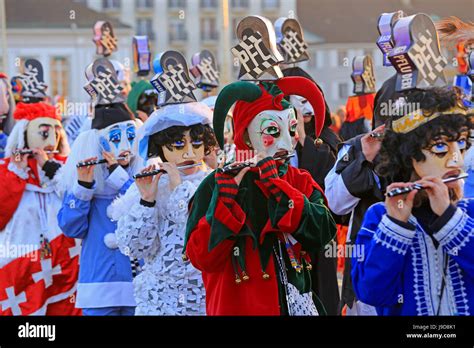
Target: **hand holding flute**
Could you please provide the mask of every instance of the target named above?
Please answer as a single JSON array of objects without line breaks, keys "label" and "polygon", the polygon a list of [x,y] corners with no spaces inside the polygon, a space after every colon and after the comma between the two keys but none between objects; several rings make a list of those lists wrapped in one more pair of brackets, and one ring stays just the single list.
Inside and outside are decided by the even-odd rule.
[{"label": "hand holding flute", "polygon": [[403,222],[407,222],[413,207],[413,202],[416,195],[420,190],[425,190],[429,200],[431,208],[436,215],[440,216],[444,213],[451,203],[449,191],[447,184],[455,182],[468,176],[466,173],[460,173],[459,175],[442,179],[438,177],[427,176],[413,183],[394,183],[388,186],[385,202],[386,209],[389,216]]}]

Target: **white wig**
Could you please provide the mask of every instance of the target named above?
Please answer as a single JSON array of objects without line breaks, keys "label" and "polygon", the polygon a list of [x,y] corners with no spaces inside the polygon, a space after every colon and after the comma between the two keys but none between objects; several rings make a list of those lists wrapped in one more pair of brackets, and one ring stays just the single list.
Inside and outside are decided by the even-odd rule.
[{"label": "white wig", "polygon": [[11,157],[13,153],[16,149],[22,149],[26,147],[25,138],[25,134],[29,121],[24,119],[17,121],[12,129],[8,138],[6,147],[5,152],[5,157]]}]

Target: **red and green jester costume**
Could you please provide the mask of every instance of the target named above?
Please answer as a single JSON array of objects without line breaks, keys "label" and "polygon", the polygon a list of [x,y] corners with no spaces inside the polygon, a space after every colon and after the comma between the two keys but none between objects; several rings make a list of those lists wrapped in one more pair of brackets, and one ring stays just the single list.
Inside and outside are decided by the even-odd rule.
[{"label": "red and green jester costume", "polygon": [[[276,253],[280,247],[286,264],[288,281],[302,293],[311,292],[310,261],[306,252],[325,245],[335,237],[336,227],[321,189],[308,172],[291,166],[287,163],[279,164],[269,156],[261,161],[244,176],[239,187],[231,175],[215,171],[204,180],[196,192],[192,204],[187,226],[185,255],[195,267],[202,271],[206,292],[206,307],[208,315],[284,315],[288,313],[284,286],[281,282]],[[306,98],[317,112],[316,133],[319,134],[324,121],[324,104],[323,97],[314,83],[304,77],[287,77],[276,82],[256,85],[248,82],[236,82],[224,88],[217,99],[214,114],[214,129],[220,145],[223,149],[223,128],[225,115],[233,103],[237,101],[233,113],[236,150],[249,150],[244,140],[244,134],[251,120],[259,113],[265,110],[282,110],[291,106],[282,97],[293,94],[300,95]],[[290,239],[298,242],[287,252],[283,233],[291,234]],[[325,313],[319,301],[313,295],[319,314]],[[296,258],[299,269],[294,268]]]}]

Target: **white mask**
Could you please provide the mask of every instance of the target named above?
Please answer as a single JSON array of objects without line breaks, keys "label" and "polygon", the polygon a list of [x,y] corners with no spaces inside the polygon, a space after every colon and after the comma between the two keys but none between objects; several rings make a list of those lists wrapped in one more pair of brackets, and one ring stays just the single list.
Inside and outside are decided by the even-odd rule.
[{"label": "white mask", "polygon": [[266,154],[266,156],[273,156],[277,153],[283,151],[292,152],[296,144],[295,134],[296,134],[297,119],[293,108],[289,108],[281,111],[273,110],[265,110],[258,114],[250,123],[248,127],[248,133],[250,141],[254,150],[258,152],[262,152]]},{"label": "white mask", "polygon": [[310,103],[305,98],[298,96],[294,95],[290,95],[290,102],[296,109],[300,111],[303,116],[307,115],[311,115],[314,116],[314,111]]},{"label": "white mask", "polygon": [[127,152],[131,156],[135,155],[132,152],[134,140],[136,136],[136,127],[134,121],[126,121],[122,122],[116,123],[105,128],[100,131],[100,142],[103,149],[108,152],[112,152],[116,158],[120,156],[124,156]]},{"label": "white mask", "polygon": [[9,96],[7,83],[4,79],[0,79],[0,116],[9,114],[8,113],[10,108],[9,101]]}]

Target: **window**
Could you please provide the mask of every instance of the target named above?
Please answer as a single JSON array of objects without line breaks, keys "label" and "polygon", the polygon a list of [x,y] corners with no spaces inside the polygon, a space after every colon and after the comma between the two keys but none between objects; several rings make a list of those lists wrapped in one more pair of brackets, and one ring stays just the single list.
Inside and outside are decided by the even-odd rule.
[{"label": "window", "polygon": [[182,41],[187,39],[187,34],[185,28],[185,23],[181,20],[172,20],[170,21],[169,34],[169,40],[171,41],[180,40]]},{"label": "window", "polygon": [[309,54],[310,58],[308,62],[308,67],[312,69],[317,69],[318,65],[317,64],[317,55],[318,55],[316,51],[309,51]]},{"label": "window", "polygon": [[218,6],[217,1],[218,0],[200,0],[200,7],[203,8],[211,9],[212,8],[216,8]]},{"label": "window", "polygon": [[347,66],[348,62],[348,51],[346,50],[338,50],[337,53],[337,57],[338,65],[341,66]]},{"label": "window", "polygon": [[232,18],[231,25],[232,25],[231,29],[232,33],[232,38],[233,40],[237,40],[237,36],[236,31],[237,26],[242,19],[242,17],[238,17],[240,18]]},{"label": "window", "polygon": [[137,32],[137,35],[147,35],[151,41],[154,37],[154,35],[152,25],[152,19],[150,18],[140,18],[138,19],[137,20],[137,24],[136,28]]},{"label": "window", "polygon": [[278,9],[280,4],[280,1],[278,0],[263,0],[262,3],[262,8],[265,10],[271,10]]},{"label": "window", "polygon": [[201,18],[201,40],[216,40],[218,39],[218,35],[216,25],[216,19],[214,18]]},{"label": "window", "polygon": [[120,9],[120,0],[102,0],[103,9],[109,10],[112,9],[117,10],[115,9]]},{"label": "window", "polygon": [[168,0],[168,7],[172,9],[182,9],[186,7],[186,1],[184,0]]},{"label": "window", "polygon": [[67,97],[69,92],[69,71],[70,71],[68,59],[65,57],[59,57],[58,56],[50,58],[50,73],[51,79],[50,92],[52,97],[59,96],[63,97]]},{"label": "window", "polygon": [[338,95],[339,99],[347,99],[349,95],[349,88],[348,83],[339,83],[338,86]]},{"label": "window", "polygon": [[249,6],[249,1],[247,0],[232,0],[231,3],[232,7],[239,8],[248,8]]},{"label": "window", "polygon": [[152,9],[153,7],[153,0],[136,0],[136,8],[139,9]]}]

